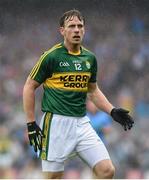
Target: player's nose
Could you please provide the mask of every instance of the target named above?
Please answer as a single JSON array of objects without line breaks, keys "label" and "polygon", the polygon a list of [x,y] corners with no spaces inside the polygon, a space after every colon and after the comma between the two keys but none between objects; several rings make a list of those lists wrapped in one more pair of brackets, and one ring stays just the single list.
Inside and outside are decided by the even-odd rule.
[{"label": "player's nose", "polygon": [[79,32],[79,30],[78,26],[75,26],[74,30],[75,32]]}]

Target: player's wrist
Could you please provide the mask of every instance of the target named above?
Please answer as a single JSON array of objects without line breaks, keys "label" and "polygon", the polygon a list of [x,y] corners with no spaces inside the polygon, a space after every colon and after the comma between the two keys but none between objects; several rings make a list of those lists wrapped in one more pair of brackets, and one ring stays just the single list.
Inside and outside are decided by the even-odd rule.
[{"label": "player's wrist", "polygon": [[27,125],[31,125],[37,123],[35,121],[34,121],[27,122]]},{"label": "player's wrist", "polygon": [[117,110],[115,107],[111,109],[113,110],[110,111],[110,114],[113,118],[114,113],[115,114]]},{"label": "player's wrist", "polygon": [[34,131],[36,129],[36,125],[37,126],[35,121],[31,121],[33,122],[29,122],[28,121],[27,126],[29,133],[30,131]]}]

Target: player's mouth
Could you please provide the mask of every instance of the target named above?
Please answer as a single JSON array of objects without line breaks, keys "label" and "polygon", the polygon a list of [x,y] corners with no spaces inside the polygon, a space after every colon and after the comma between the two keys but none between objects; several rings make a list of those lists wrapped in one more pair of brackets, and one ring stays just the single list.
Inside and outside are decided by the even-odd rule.
[{"label": "player's mouth", "polygon": [[76,35],[72,37],[74,38],[72,39],[80,39],[80,36]]}]

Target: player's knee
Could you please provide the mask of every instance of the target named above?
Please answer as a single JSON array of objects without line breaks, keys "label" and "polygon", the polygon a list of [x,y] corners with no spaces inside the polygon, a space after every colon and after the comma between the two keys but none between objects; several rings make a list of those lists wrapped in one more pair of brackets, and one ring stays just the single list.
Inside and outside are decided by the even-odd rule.
[{"label": "player's knee", "polygon": [[101,164],[97,164],[97,167],[96,165],[94,171],[97,178],[108,179],[114,178],[113,177],[115,173],[115,169],[112,163],[111,162],[109,163],[104,163],[102,166]]},{"label": "player's knee", "polygon": [[115,174],[115,170],[114,166],[109,166],[105,168],[103,172],[103,177],[106,178],[113,178],[114,174]]},{"label": "player's knee", "polygon": [[115,170],[114,166],[108,166],[103,169],[95,172],[97,177],[98,178],[109,179],[113,178],[114,174],[115,174]]},{"label": "player's knee", "polygon": [[47,179],[61,179],[63,175],[63,172],[46,172],[48,173],[44,173],[44,177]]}]

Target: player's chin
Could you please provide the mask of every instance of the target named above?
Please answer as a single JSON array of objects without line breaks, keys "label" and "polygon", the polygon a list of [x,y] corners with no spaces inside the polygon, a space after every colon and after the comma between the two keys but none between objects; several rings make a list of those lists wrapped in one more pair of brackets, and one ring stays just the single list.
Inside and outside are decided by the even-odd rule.
[{"label": "player's chin", "polygon": [[74,40],[73,39],[72,44],[77,45],[81,44],[82,41],[80,40]]}]

